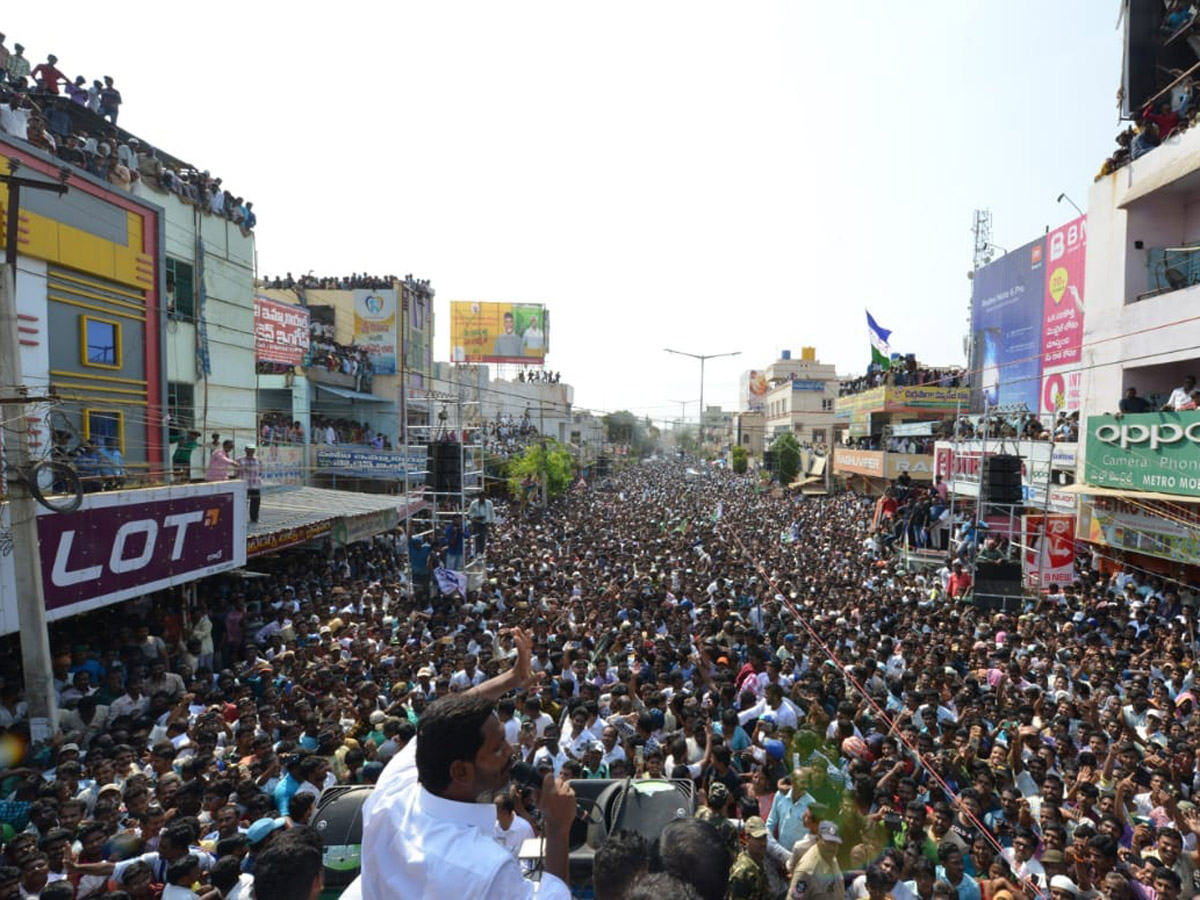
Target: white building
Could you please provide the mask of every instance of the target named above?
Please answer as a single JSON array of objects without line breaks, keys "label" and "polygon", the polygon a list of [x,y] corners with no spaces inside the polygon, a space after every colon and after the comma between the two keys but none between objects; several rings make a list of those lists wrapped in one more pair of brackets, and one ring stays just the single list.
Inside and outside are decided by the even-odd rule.
[{"label": "white building", "polygon": [[[180,200],[177,195],[154,189],[144,180],[135,182],[131,193],[161,207],[164,220],[164,261],[168,316],[166,332],[167,406],[174,427],[194,427],[208,437],[213,431],[240,444],[255,439],[257,391],[254,327],[254,236],[223,217],[204,213]],[[205,376],[198,361],[198,350],[207,353],[209,372]],[[201,277],[205,299],[201,326]],[[196,453],[192,464],[202,468],[201,454]],[[203,260],[197,258],[202,240]]]},{"label": "white building", "polygon": [[801,444],[827,445],[832,442],[835,419],[835,404],[838,396],[839,384],[835,366],[817,361],[814,348],[804,347],[800,359],[793,359],[789,350],[784,350],[780,359],[771,364],[766,371],[770,387],[766,394],[764,408],[765,440],[768,445],[781,433],[793,432]]}]

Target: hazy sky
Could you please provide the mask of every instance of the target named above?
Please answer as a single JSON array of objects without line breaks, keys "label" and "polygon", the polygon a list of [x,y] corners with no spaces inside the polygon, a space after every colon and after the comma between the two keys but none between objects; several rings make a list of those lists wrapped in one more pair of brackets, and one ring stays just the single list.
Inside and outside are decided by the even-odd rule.
[{"label": "hazy sky", "polygon": [[8,4],[0,28],[36,62],[53,51],[67,75],[113,76],[124,97],[121,125],[212,173],[256,204],[260,274],[372,272],[429,278],[437,292],[436,358],[448,359],[450,299],[543,302],[551,309],[551,367],[576,386],[576,405],[672,418],[698,394],[698,364],[662,353],[665,346],[701,353],[741,350],[741,357],[709,363],[705,401],[735,406],[739,373],[811,344],[843,373],[861,372],[870,359],[863,307],[894,332],[892,346],[935,364],[962,363],[975,207],[992,209],[996,244],[1012,249],[1075,215],[1057,196],[1065,190],[1080,206],[1119,129],[1115,104],[1120,68],[1119,3],[1084,0],[877,2],[430,2],[347,3],[314,10],[273,2],[209,2],[202,10],[173,5],[125,14],[72,2]]}]

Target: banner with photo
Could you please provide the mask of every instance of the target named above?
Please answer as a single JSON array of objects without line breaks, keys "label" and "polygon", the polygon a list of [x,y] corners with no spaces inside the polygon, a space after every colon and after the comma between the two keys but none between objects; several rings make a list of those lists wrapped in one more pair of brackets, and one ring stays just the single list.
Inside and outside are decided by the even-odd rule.
[{"label": "banner with photo", "polygon": [[548,351],[548,313],[543,305],[485,302],[451,301],[451,361],[467,363],[509,363],[541,365]]},{"label": "banner with photo", "polygon": [[393,375],[397,374],[398,308],[397,292],[393,289],[383,290],[372,290],[356,289],[353,293],[354,315],[354,345],[366,349],[375,375]]}]

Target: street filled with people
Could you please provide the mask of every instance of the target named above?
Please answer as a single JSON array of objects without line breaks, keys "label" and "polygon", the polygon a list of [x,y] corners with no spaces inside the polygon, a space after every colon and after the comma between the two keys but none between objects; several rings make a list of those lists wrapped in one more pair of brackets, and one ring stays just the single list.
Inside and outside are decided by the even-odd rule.
[{"label": "street filled with people", "polygon": [[[1015,900],[1043,896],[1061,900],[1188,900],[1196,892],[1200,725],[1194,706],[1196,589],[1097,557],[1081,566],[1076,583],[1002,614],[946,594],[954,569],[911,571],[877,539],[876,504],[853,494],[807,497],[714,467],[693,478],[681,465],[656,461],[571,490],[542,511],[497,505],[480,586],[446,575],[470,527],[393,533],[345,548],[285,553],[197,584],[194,594],[157,595],[53,624],[51,638],[61,732],[50,744],[31,747],[15,644],[8,647],[0,696],[4,791],[0,898],[247,897],[300,897],[319,890],[320,837],[310,826],[323,791],[336,785],[382,785],[367,806],[362,878],[346,896],[439,896],[434,875],[493,885],[477,896],[518,896],[497,888],[504,876],[520,882],[522,837],[546,836],[542,896],[568,896],[555,838],[574,818],[570,779],[683,779],[695,788],[695,811],[652,835],[618,830],[598,850],[589,883],[573,889],[599,897]],[[417,850],[402,840],[433,801],[477,810],[470,831],[501,854],[439,845],[433,828]],[[475,741],[447,740],[446,722],[473,704]],[[539,793],[510,782],[516,761],[547,777]],[[423,801],[402,807],[412,777],[420,780]]]}]

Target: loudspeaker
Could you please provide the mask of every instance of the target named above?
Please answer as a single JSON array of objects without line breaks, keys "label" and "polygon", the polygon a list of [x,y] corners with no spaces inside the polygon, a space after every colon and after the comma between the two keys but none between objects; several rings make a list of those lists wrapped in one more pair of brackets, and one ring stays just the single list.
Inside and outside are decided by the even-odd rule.
[{"label": "loudspeaker", "polygon": [[772,472],[776,471],[776,456],[774,451],[768,450],[764,450],[763,455],[763,462],[762,467],[766,470]]},{"label": "loudspeaker", "polygon": [[361,868],[362,820],[362,806],[374,788],[368,786],[335,786],[324,791],[312,822],[324,845],[323,858],[324,882],[327,889],[344,889],[356,878]]},{"label": "loudspeaker", "polygon": [[458,442],[446,441],[435,441],[427,445],[427,465],[426,484],[437,493],[456,493],[462,490],[462,459],[461,446]]},{"label": "loudspeaker", "polygon": [[981,502],[985,503],[1010,505],[1023,503],[1022,462],[1020,457],[1013,455],[996,455],[985,458],[982,475],[981,492]]},{"label": "loudspeaker", "polygon": [[1000,561],[1002,562],[980,562],[976,568],[974,590],[975,598],[1015,598],[1019,604],[1023,594],[1022,567],[1020,562]]}]

